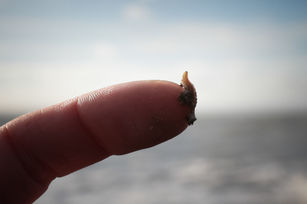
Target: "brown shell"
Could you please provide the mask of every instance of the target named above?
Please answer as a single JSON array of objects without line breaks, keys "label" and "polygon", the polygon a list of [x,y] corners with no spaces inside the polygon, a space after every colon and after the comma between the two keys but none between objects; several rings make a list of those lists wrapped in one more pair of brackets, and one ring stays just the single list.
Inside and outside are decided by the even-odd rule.
[{"label": "brown shell", "polygon": [[195,113],[195,109],[197,102],[197,96],[195,88],[193,84],[189,81],[188,77],[188,73],[186,70],[183,74],[182,79],[180,86],[181,86],[185,89],[184,90],[181,94],[180,93],[179,100],[182,105],[185,105],[190,106],[191,110],[188,114],[187,113],[186,119],[189,125],[194,124],[192,123],[196,120]]}]

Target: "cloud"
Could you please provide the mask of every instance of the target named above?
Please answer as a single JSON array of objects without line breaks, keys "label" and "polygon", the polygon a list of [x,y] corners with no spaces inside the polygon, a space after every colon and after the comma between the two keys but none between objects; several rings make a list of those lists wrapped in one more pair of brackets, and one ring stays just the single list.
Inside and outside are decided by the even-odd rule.
[{"label": "cloud", "polygon": [[92,45],[93,54],[92,56],[95,60],[104,61],[113,60],[114,58],[118,58],[119,56],[118,57],[119,52],[118,47],[111,43],[98,42],[94,44],[96,45]]},{"label": "cloud", "polygon": [[140,48],[147,52],[168,54],[181,52],[193,54],[197,56],[218,57],[222,58],[227,57],[257,57],[266,55],[268,57],[276,56],[286,54],[291,55],[301,51],[297,48],[306,40],[307,30],[303,25],[297,24],[283,26],[267,24],[239,25],[235,25],[219,23],[214,24],[205,22],[201,23],[191,23],[183,23],[171,25],[157,25],[154,30],[158,30],[160,32],[153,32],[150,40],[142,43]]},{"label": "cloud", "polygon": [[126,6],[125,6],[122,12],[122,17],[123,15],[124,20],[133,21],[141,21],[149,19],[151,17],[151,13],[149,9],[149,8],[142,4],[130,4]]},{"label": "cloud", "polygon": [[[103,86],[125,81],[145,79],[164,79],[179,82],[183,71],[188,70],[192,81],[196,86],[199,93],[199,103],[198,110],[210,112],[265,110],[297,110],[306,109],[307,97],[304,91],[306,84],[306,53],[302,48],[307,36],[306,23],[296,23],[283,25],[261,24],[246,25],[242,24],[213,23],[203,22],[175,23],[153,22],[143,25],[122,23],[119,27],[109,24],[99,25],[92,23],[62,21],[62,22],[32,19],[15,20],[3,22],[2,32],[8,34],[14,33],[15,38],[0,42],[1,70],[3,70],[1,78],[6,80],[7,86],[1,86],[4,93],[10,93],[2,103],[3,110],[7,109],[5,104],[16,104],[10,101],[19,101],[17,91],[9,91],[19,84],[19,88],[24,88],[23,84],[27,81],[35,87],[42,87],[38,83],[46,84],[43,88],[70,96]],[[142,18],[150,13],[144,4],[130,4],[124,10],[135,13]],[[18,84],[9,81],[12,72],[19,74],[24,67],[28,68],[30,81],[20,76]],[[61,83],[53,84],[52,76],[57,78],[59,69],[63,79]],[[42,98],[47,101],[54,101],[51,95]],[[74,87],[73,92],[62,87]],[[38,103],[29,101],[29,107]],[[26,40],[22,41],[22,36],[26,36]],[[34,93],[44,93],[43,90]]]}]

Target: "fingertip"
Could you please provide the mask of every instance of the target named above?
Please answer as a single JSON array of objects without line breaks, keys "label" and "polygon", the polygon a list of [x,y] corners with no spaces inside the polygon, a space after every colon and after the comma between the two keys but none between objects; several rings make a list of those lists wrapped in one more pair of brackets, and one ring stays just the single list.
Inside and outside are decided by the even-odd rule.
[{"label": "fingertip", "polygon": [[153,80],[151,81],[143,81],[131,82],[118,85],[99,90],[83,96],[79,97],[78,107],[80,114],[84,121],[98,139],[98,141],[106,150],[112,154],[123,154],[140,149],[150,147],[165,141],[177,135],[187,127],[187,123],[185,118],[189,107],[182,106],[177,98],[184,89],[175,83],[165,81]]}]

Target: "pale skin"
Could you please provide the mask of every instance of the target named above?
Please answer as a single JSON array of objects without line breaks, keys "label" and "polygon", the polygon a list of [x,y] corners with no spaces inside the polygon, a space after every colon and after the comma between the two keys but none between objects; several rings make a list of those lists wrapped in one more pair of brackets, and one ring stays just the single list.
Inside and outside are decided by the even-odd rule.
[{"label": "pale skin", "polygon": [[116,85],[95,91],[56,105],[31,113],[21,116],[0,127],[0,203],[32,203],[47,190],[49,184],[57,177],[61,177],[107,158],[112,155],[120,155],[156,145],[174,137],[184,130],[188,125],[186,117],[191,111],[191,107],[180,103],[178,98],[185,88],[171,82],[154,80],[156,81],[139,81]]}]

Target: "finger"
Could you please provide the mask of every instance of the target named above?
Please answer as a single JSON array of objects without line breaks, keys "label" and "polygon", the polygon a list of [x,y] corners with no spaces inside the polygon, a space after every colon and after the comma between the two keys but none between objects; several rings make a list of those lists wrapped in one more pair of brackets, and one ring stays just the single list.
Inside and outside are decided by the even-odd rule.
[{"label": "finger", "polygon": [[171,138],[177,135],[187,127],[186,115],[191,111],[189,106],[181,105],[178,98],[183,91],[182,87],[174,83],[163,81],[138,81],[117,85],[92,92],[60,104],[43,109],[39,111],[22,116],[8,123],[0,129],[0,160],[1,170],[0,175],[2,196],[16,203],[32,202],[47,189],[50,182],[56,177],[60,177],[101,160],[111,155],[125,154],[136,150],[153,146]]}]

